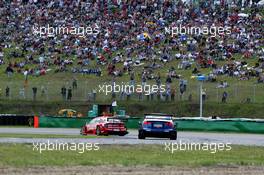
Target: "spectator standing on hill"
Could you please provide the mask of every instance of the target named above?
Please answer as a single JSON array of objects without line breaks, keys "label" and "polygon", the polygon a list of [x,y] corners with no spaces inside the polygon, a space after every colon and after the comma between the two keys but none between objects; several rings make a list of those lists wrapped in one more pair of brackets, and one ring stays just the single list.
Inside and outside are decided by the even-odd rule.
[{"label": "spectator standing on hill", "polygon": [[68,90],[68,93],[67,100],[71,101],[72,97],[72,91],[71,86]]},{"label": "spectator standing on hill", "polygon": [[144,90],[144,88],[146,84],[147,79],[145,73],[143,73],[142,76],[141,81],[142,79],[142,87]]},{"label": "spectator standing on hill", "polygon": [[228,95],[226,91],[224,91],[222,97],[222,103],[226,103],[227,97]]},{"label": "spectator standing on hill", "polygon": [[157,100],[160,101],[161,99],[161,93],[159,89],[156,94],[157,94]]},{"label": "spectator standing on hill", "polygon": [[41,87],[41,97],[44,97],[46,95],[47,97],[47,89],[43,84]]},{"label": "spectator standing on hill", "polygon": [[131,72],[130,75],[130,85],[136,86],[135,85],[135,76],[134,72]]},{"label": "spectator standing on hill", "polygon": [[182,100],[182,97],[187,88],[187,81],[185,80],[181,80],[180,83],[180,97]]},{"label": "spectator standing on hill", "polygon": [[124,100],[125,96],[125,94],[124,90],[121,90],[120,97],[119,95],[120,100]]},{"label": "spectator standing on hill", "polygon": [[126,91],[127,102],[128,101],[129,101],[131,96],[131,92],[130,91]]},{"label": "spectator standing on hill", "polygon": [[151,91],[150,96],[150,100],[153,101],[154,99],[154,93],[155,92]]},{"label": "spectator standing on hill", "polygon": [[10,95],[10,89],[8,85],[6,88],[6,97],[8,98]]},{"label": "spectator standing on hill", "polygon": [[33,99],[35,102],[36,98],[37,92],[37,87],[33,87],[32,89],[33,93]]},{"label": "spectator standing on hill", "polygon": [[10,77],[11,77],[14,72],[14,71],[11,66],[10,64],[6,69],[7,76]]},{"label": "spectator standing on hill", "polygon": [[61,94],[64,101],[66,100],[66,91],[67,91],[64,85],[61,89]]},{"label": "spectator standing on hill", "polygon": [[169,97],[171,96],[171,90],[169,86],[166,88],[165,99],[167,101],[169,101]]},{"label": "spectator standing on hill", "polygon": [[166,85],[170,85],[172,82],[171,76],[169,74],[166,79]]},{"label": "spectator standing on hill", "polygon": [[161,78],[159,72],[156,78],[155,77],[156,84],[160,90],[161,82]]},{"label": "spectator standing on hill", "polygon": [[73,90],[77,89],[77,80],[78,79],[74,78],[72,84]]}]

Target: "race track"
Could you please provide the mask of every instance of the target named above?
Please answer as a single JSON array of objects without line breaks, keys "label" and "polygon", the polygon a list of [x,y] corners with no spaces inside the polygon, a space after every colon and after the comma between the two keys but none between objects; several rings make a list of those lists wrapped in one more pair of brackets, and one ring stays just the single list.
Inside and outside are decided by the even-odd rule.
[{"label": "race track", "polygon": [[[218,133],[196,132],[178,132],[178,137],[177,141],[172,141],[168,139],[154,138],[149,138],[142,140],[137,139],[137,130],[129,130],[129,134],[125,136],[112,136],[106,137],[88,138],[82,137],[84,138],[12,138],[0,137],[0,143],[29,143],[54,141],[61,142],[71,142],[79,143],[84,142],[104,144],[162,144],[171,142],[176,143],[182,142],[187,143],[226,143],[238,145],[247,145],[264,146],[264,136],[260,134],[252,134],[230,133]],[[60,135],[66,135],[79,136],[79,129],[53,128],[0,128],[0,135],[5,133],[6,134],[36,134],[55,135],[53,134]]]}]

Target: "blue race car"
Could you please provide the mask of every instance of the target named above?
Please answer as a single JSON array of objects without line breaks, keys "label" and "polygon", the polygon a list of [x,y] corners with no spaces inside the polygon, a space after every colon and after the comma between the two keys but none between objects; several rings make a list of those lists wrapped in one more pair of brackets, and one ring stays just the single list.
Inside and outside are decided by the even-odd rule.
[{"label": "blue race car", "polygon": [[164,114],[145,114],[145,117],[143,121],[139,123],[138,135],[138,139],[144,139],[147,137],[170,138],[168,139],[172,140],[176,140],[177,138],[177,134],[176,125],[174,125],[173,118],[173,116],[172,115]]}]

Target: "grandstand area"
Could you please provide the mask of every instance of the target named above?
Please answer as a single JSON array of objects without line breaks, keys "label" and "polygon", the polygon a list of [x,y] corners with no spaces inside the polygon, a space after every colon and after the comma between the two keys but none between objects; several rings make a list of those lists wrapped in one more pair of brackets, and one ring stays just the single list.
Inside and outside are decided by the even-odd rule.
[{"label": "grandstand area", "polygon": [[[78,101],[86,101],[91,100],[91,96],[96,93],[97,101],[110,101],[114,98],[121,100],[131,96],[135,100],[147,100],[146,96],[140,94],[123,92],[106,96],[98,91],[98,85],[118,83],[166,85],[166,91],[162,93],[153,93],[153,99],[157,99],[160,95],[162,100],[188,100],[197,102],[199,98],[199,85],[195,77],[202,74],[207,76],[203,92],[209,101],[222,102],[223,93],[227,92],[227,102],[238,103],[250,102],[263,103],[263,42],[263,31],[261,27],[263,20],[263,9],[256,4],[251,4],[251,9],[246,2],[243,8],[227,1],[220,4],[204,2],[191,4],[177,3],[167,1],[160,3],[154,1],[156,5],[151,6],[149,1],[132,1],[124,4],[114,1],[110,3],[103,2],[62,1],[30,3],[30,1],[11,3],[5,0],[1,7],[1,44],[0,49],[1,99],[15,99],[63,101],[62,88],[66,88],[66,96],[71,95],[69,100]],[[231,33],[214,37],[210,35],[195,35],[180,34],[172,36],[166,33],[166,28],[179,25],[186,26],[219,26],[231,28]],[[98,35],[88,35],[84,37],[76,34],[69,34],[39,35],[34,33],[34,28],[47,27],[47,25],[54,27],[84,27],[97,25],[100,31]],[[76,82],[78,87],[73,87]],[[33,87],[36,93],[34,96]]]},{"label": "grandstand area", "polygon": [[[264,0],[1,0],[0,5],[0,155],[0,174],[131,174],[135,175],[158,174],[215,174],[219,175],[230,174],[263,174],[264,159],[263,154],[263,140],[260,136],[263,132],[264,92]],[[173,130],[173,141],[158,137],[165,133],[171,135]],[[56,148],[59,143],[65,144],[67,149],[60,150]],[[159,116],[145,121],[145,114]],[[199,145],[198,149],[188,149],[190,144]],[[157,136],[157,138],[145,137],[148,132]],[[128,135],[111,135],[123,131]],[[168,115],[170,119],[164,119]],[[185,149],[181,150],[183,144]]]}]

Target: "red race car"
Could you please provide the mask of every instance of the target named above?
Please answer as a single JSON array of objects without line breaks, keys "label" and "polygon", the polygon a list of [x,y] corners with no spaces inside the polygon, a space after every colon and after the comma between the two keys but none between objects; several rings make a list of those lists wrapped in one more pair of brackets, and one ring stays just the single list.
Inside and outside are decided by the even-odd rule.
[{"label": "red race car", "polygon": [[127,129],[125,125],[120,119],[112,117],[108,117],[105,116],[101,117],[97,117],[93,119],[88,123],[82,127],[80,132],[82,136],[83,135],[91,134],[102,135],[116,135],[123,136],[127,134]]}]

